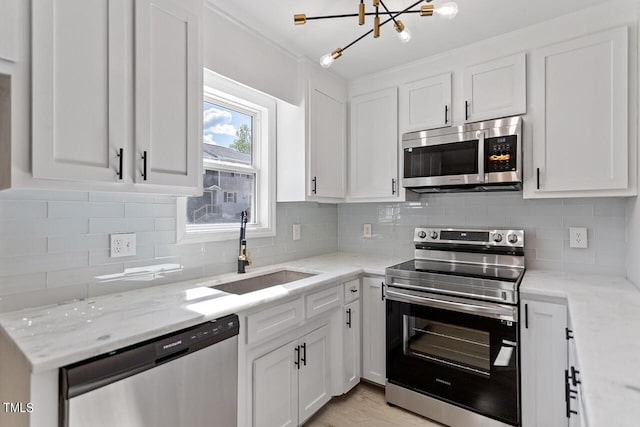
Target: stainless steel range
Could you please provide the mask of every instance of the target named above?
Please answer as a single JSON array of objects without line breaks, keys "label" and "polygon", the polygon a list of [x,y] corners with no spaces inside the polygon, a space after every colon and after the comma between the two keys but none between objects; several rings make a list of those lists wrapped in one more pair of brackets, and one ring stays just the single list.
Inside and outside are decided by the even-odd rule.
[{"label": "stainless steel range", "polygon": [[518,291],[525,269],[523,230],[513,230],[442,228],[416,228],[414,237],[416,259],[386,268],[387,321],[386,325],[387,369],[386,400],[391,403],[453,427],[494,426],[520,426],[519,370]]}]

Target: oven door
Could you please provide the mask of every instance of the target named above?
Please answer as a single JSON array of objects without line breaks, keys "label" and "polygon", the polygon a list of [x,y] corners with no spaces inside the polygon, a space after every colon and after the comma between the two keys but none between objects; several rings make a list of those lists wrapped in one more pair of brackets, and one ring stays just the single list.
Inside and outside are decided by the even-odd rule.
[{"label": "oven door", "polygon": [[404,289],[388,287],[386,292],[387,300],[386,344],[387,348],[387,382],[419,392],[512,425],[519,425],[519,395],[517,307],[449,297]]},{"label": "oven door", "polygon": [[417,187],[444,186],[454,186],[484,183],[485,179],[485,144],[484,140],[485,136],[484,131],[476,131],[430,138],[403,142],[404,154],[404,173],[403,186],[408,188]]}]

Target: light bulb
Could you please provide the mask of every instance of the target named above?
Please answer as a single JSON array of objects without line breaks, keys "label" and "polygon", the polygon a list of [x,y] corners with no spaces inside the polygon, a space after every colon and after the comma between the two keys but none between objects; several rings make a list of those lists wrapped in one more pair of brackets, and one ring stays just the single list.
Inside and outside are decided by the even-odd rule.
[{"label": "light bulb", "polygon": [[398,36],[401,42],[405,43],[409,42],[411,38],[411,34],[409,30],[405,28],[400,33],[399,31]]},{"label": "light bulb", "polygon": [[326,54],[320,58],[320,65],[324,68],[329,68],[335,61],[334,57],[333,57],[332,53],[327,53],[329,54]]},{"label": "light bulb", "polygon": [[455,18],[458,12],[458,7],[457,3],[453,2],[448,2],[442,4],[435,7],[434,13],[442,18],[447,19],[451,19]]}]

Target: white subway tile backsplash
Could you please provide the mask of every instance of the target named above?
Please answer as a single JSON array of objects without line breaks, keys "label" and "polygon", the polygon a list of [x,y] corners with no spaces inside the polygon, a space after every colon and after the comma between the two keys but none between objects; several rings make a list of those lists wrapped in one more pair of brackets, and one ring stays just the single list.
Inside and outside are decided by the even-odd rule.
[{"label": "white subway tile backsplash", "polygon": [[[625,218],[625,200],[620,198],[595,198],[524,200],[521,193],[469,193],[463,194],[428,195],[422,197],[419,202],[350,205],[344,204],[338,206],[338,248],[342,251],[372,253],[413,258],[413,229],[417,226],[511,227],[524,229],[526,245],[525,256],[528,267],[558,271],[578,271],[581,265],[585,267],[585,272],[625,274],[624,244],[626,231]],[[585,226],[589,228],[589,250],[568,248],[568,230],[569,226]],[[363,222],[371,222],[374,230],[381,227],[393,227],[396,233],[384,232],[378,233],[378,240],[361,238]]]},{"label": "white subway tile backsplash", "polygon": [[[121,193],[54,192],[46,191],[10,191],[0,192],[0,312],[38,305],[158,285],[210,275],[235,271],[238,248],[237,240],[176,245],[176,197],[172,196]],[[336,206],[313,203],[282,203],[277,206],[277,236],[248,240],[249,251],[256,266],[282,261],[336,251],[338,244],[337,237],[338,219]],[[138,253],[133,257],[113,259],[109,257],[109,233],[136,232]],[[301,250],[286,251],[291,240],[290,229],[292,223],[301,223],[303,228]]]}]

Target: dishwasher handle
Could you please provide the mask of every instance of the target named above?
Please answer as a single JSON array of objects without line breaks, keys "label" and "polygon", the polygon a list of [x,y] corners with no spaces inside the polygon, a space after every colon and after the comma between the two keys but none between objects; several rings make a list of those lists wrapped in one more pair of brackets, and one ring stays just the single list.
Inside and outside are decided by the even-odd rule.
[{"label": "dishwasher handle", "polygon": [[168,334],[64,367],[60,369],[60,399],[69,399],[89,392],[134,375],[188,354],[210,346],[238,335],[239,331],[239,320],[237,315],[231,315],[225,317]]}]

